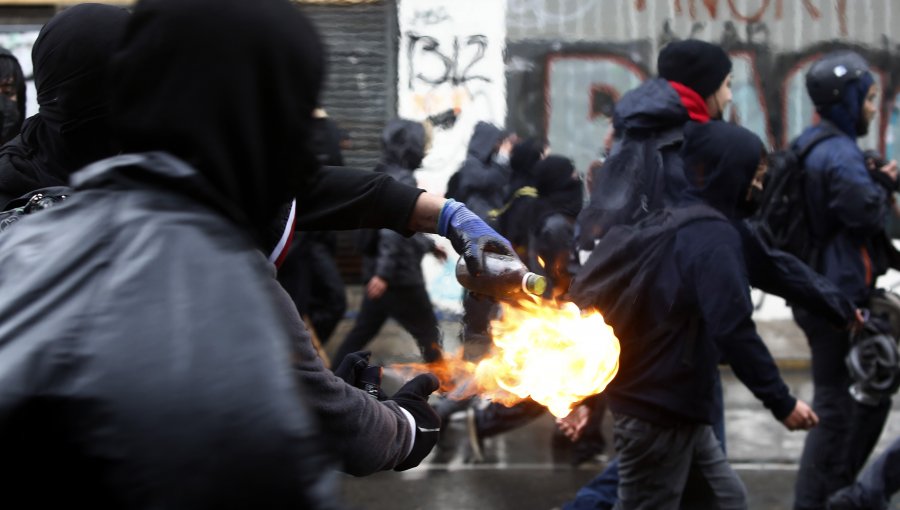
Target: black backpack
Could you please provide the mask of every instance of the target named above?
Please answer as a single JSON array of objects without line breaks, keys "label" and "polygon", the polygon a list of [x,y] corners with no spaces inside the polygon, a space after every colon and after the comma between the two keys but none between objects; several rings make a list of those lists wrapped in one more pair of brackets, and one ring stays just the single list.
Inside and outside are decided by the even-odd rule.
[{"label": "black backpack", "polygon": [[815,242],[810,231],[808,206],[805,194],[806,173],[803,164],[804,159],[818,143],[839,134],[836,128],[823,122],[823,129],[802,146],[793,145],[789,149],[772,153],[769,157],[769,165],[759,207],[749,222],[758,235],[769,247],[790,253],[806,262],[810,262],[815,256]]},{"label": "black backpack", "polygon": [[27,216],[41,210],[47,209],[65,200],[73,191],[71,188],[61,186],[38,189],[9,202],[4,210],[0,212],[0,233],[9,228],[17,222]]},{"label": "black backpack", "polygon": [[603,237],[615,225],[633,225],[667,205],[665,198],[667,177],[662,150],[677,150],[683,140],[683,128],[679,126],[665,131],[627,132],[616,152],[604,162],[601,168],[597,170],[591,188],[590,202],[580,213],[576,223],[577,247],[583,250],[590,250],[595,242]]}]

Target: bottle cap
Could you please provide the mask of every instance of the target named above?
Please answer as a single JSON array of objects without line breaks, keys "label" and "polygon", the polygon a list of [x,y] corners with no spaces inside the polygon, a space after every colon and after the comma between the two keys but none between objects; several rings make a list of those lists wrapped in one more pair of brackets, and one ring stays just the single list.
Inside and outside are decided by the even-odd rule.
[{"label": "bottle cap", "polygon": [[547,281],[544,277],[532,272],[528,272],[523,276],[522,284],[523,292],[540,296],[543,295],[547,287]]}]

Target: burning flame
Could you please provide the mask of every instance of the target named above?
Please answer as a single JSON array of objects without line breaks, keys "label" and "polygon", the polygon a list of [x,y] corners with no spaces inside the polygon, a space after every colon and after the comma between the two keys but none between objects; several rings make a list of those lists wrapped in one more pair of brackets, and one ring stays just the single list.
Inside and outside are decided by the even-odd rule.
[{"label": "burning flame", "polygon": [[554,416],[561,418],[567,416],[575,405],[586,397],[602,392],[617,373],[620,345],[611,328],[597,311],[584,314],[572,303],[559,303],[536,298],[535,302],[521,301],[515,305],[502,303],[502,319],[491,322],[494,347],[488,355],[476,363],[463,360],[461,353],[427,365],[402,365],[394,368],[416,371],[425,370],[435,373],[441,381],[441,389],[448,392],[450,398],[460,399],[476,395],[510,406],[529,398],[547,407]]}]

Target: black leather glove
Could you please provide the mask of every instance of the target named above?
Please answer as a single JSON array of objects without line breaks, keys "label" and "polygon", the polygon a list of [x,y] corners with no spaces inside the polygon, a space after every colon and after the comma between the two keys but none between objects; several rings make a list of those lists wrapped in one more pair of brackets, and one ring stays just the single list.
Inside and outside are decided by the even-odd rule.
[{"label": "black leather glove", "polygon": [[484,252],[493,252],[514,257],[518,257],[508,240],[496,232],[480,218],[462,204],[451,199],[444,204],[438,220],[438,234],[448,238],[456,251],[463,257],[470,274],[477,275],[483,272],[484,266]]},{"label": "black leather glove", "polygon": [[342,379],[349,385],[356,387],[360,376],[364,370],[368,367],[371,354],[371,351],[358,351],[346,355],[341,361],[337,368],[333,370],[334,374]]},{"label": "black leather glove", "polygon": [[428,396],[439,388],[439,381],[433,374],[422,374],[405,383],[389,400],[393,400],[401,407],[410,413],[416,422],[414,442],[412,449],[407,457],[398,465],[394,469],[399,472],[415,467],[427,456],[438,441],[441,419],[427,402]]}]

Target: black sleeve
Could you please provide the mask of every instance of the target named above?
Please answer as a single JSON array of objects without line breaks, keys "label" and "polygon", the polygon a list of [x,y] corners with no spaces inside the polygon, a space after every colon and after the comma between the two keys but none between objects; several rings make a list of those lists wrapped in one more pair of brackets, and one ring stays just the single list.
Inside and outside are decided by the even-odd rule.
[{"label": "black sleeve", "polygon": [[709,236],[723,240],[714,247],[705,249],[694,257],[691,271],[706,330],[734,371],[739,380],[769,409],[778,420],[783,420],[793,411],[796,402],[780,375],[779,371],[768,349],[757,333],[752,317],[753,309],[738,236],[734,234],[730,243],[724,236]]},{"label": "black sleeve", "polygon": [[836,327],[846,327],[853,319],[856,306],[831,281],[813,270],[799,259],[788,253],[768,247],[759,237],[757,231],[743,222],[736,225],[741,236],[750,284],[755,288],[783,298],[792,305],[799,305],[808,310],[827,319]]},{"label": "black sleeve", "polygon": [[297,198],[297,230],[349,230],[365,228],[387,228],[409,236],[413,233],[406,228],[416,202],[423,190],[403,184],[384,174],[353,168],[323,167],[312,179]]}]

